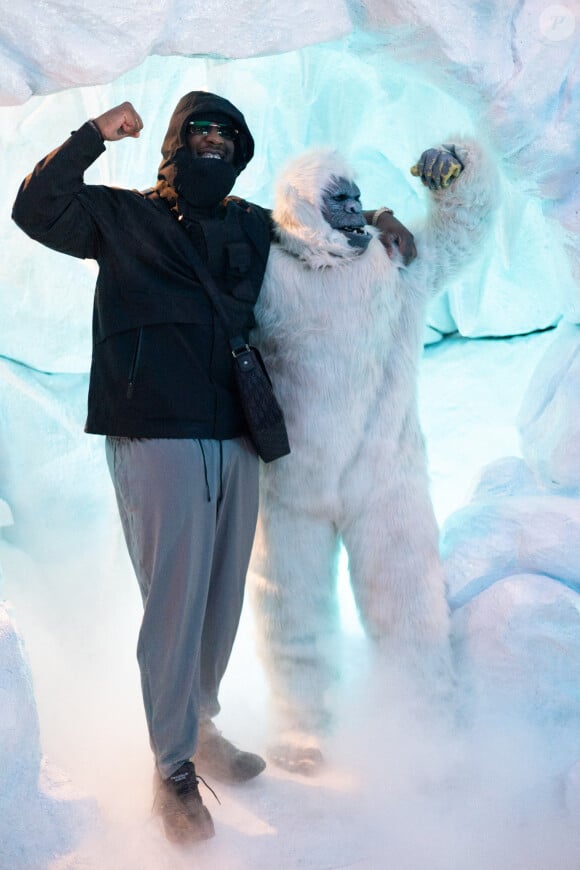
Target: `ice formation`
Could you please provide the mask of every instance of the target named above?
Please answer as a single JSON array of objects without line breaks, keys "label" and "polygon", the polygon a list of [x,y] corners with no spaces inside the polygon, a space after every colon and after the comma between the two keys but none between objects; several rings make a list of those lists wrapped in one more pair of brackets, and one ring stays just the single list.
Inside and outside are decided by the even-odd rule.
[{"label": "ice formation", "polygon": [[[57,593],[39,582],[30,590],[30,566],[15,554],[36,560],[62,554],[53,532],[79,522],[89,539],[114,510],[101,465],[100,444],[82,434],[86,377],[90,356],[90,323],[94,264],[65,259],[30,242],[10,221],[10,207],[20,181],[36,162],[82,121],[125,99],[132,99],[146,121],[142,139],[109,146],[88,180],[141,188],[154,182],[162,130],[177,99],[188,90],[205,87],[223,94],[242,107],[258,142],[256,157],[236,192],[270,206],[272,176],[285,158],[308,145],[331,144],[345,152],[357,167],[366,206],[390,205],[404,222],[422,216],[425,203],[407,171],[419,153],[452,129],[484,139],[495,153],[502,178],[502,205],[491,242],[431,311],[426,341],[435,342],[449,332],[469,337],[518,335],[557,326],[553,343],[533,378],[519,412],[520,455],[501,457],[486,468],[468,504],[448,518],[442,535],[464,677],[476,700],[511,699],[513,707],[543,721],[573,721],[579,712],[578,678],[580,477],[577,446],[580,248],[578,0],[556,5],[539,0],[478,3],[364,0],[301,0],[286,5],[267,0],[232,2],[167,0],[146,11],[138,2],[22,0],[0,15],[0,145],[3,155],[5,203],[0,220],[0,239],[5,253],[0,266],[0,522],[1,598],[9,591],[18,614],[28,594],[49,623],[62,601],[89,587],[85,577]],[[13,772],[29,789],[21,800],[4,774],[0,788],[0,814],[38,808],[36,833],[16,828],[3,840],[13,867],[47,867],[50,857],[71,848],[86,808],[82,799],[71,799],[63,816],[57,787],[45,779],[37,716],[26,656],[8,611],[1,610],[2,703],[0,713],[0,767],[4,773],[17,755],[21,767]],[[86,612],[103,618],[108,609],[93,589]],[[578,775],[573,767],[567,784],[572,807]]]}]

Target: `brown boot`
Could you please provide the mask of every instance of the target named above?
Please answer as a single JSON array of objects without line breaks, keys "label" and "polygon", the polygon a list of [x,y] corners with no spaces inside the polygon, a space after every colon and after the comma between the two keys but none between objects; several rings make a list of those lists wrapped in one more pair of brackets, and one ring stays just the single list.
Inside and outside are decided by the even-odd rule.
[{"label": "brown boot", "polygon": [[198,737],[198,744],[194,758],[199,770],[205,774],[226,783],[241,783],[256,777],[266,768],[266,762],[259,755],[241,750],[222,736],[220,732],[210,720],[201,724]]},{"label": "brown boot", "polygon": [[154,803],[154,809],[161,817],[167,839],[177,843],[185,844],[213,837],[215,832],[211,815],[203,803],[198,788],[198,781],[193,763],[188,761],[181,765],[175,773],[167,779],[157,778],[157,790]]}]

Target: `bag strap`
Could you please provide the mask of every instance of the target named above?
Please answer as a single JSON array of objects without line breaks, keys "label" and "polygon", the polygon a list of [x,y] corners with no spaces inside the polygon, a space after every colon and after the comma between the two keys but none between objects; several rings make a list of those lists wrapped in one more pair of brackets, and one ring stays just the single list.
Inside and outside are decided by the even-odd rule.
[{"label": "bag strap", "polygon": [[[234,357],[248,349],[248,345],[242,336],[234,334],[221,299],[220,292],[207,266],[201,258],[190,238],[188,248],[189,257],[196,273],[225,330]],[[184,232],[188,232],[181,215],[177,221],[182,225]]]}]

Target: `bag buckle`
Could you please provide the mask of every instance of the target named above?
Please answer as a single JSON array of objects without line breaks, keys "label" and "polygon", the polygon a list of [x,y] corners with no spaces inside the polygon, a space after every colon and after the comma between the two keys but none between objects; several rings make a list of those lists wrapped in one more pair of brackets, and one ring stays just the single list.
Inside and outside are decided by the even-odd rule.
[{"label": "bag buckle", "polygon": [[240,338],[231,341],[231,349],[232,355],[238,367],[242,371],[251,371],[255,368],[256,364],[255,356],[251,347]]}]

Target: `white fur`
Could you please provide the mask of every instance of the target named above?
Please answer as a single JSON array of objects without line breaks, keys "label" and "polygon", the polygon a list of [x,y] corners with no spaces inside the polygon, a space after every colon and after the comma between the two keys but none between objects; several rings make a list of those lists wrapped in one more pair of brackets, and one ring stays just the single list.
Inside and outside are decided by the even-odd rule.
[{"label": "white fur", "polygon": [[417,373],[427,297],[469,258],[485,232],[493,201],[494,173],[476,146],[457,146],[466,168],[451,188],[431,195],[432,211],[423,233],[416,236],[419,258],[406,269],[391,261],[371,227],[372,239],[364,254],[349,246],[344,235],[331,229],[321,215],[321,192],[332,176],[353,178],[352,171],[335,151],[311,151],[291,163],[278,182],[274,213],[279,243],[272,246],[266,277],[256,308],[256,336],[286,417],[292,454],[261,469],[261,519],[252,562],[253,597],[258,613],[257,625],[282,727],[320,731],[328,718],[324,697],[335,668],[334,640],[337,626],[336,561],[341,539],[348,551],[351,582],[363,625],[382,653],[432,683],[450,679],[449,625],[443,575],[438,552],[438,531],[430,500],[426,460],[417,407]]}]

